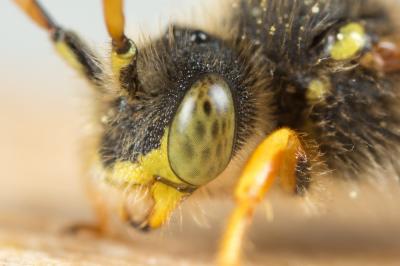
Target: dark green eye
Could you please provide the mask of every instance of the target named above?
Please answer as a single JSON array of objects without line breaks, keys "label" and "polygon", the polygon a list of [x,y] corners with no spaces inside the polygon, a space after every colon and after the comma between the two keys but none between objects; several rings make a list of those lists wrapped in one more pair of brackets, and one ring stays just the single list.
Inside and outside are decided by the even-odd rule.
[{"label": "dark green eye", "polygon": [[222,78],[214,74],[210,74],[193,84],[180,105],[170,127],[168,142],[168,156],[171,168],[179,178],[188,183],[194,185],[202,185],[210,181],[216,177],[226,168],[231,158],[233,147],[235,131],[235,115],[233,99],[229,86]]}]

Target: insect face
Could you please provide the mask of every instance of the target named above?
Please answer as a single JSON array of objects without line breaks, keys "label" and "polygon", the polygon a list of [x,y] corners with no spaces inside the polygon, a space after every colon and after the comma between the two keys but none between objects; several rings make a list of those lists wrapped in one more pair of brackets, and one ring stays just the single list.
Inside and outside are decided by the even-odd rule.
[{"label": "insect face", "polygon": [[[137,57],[119,72],[119,80],[123,86],[122,95],[114,95],[103,104],[104,130],[100,146],[101,162],[109,173],[107,176],[111,183],[124,183],[147,188],[155,204],[167,205],[165,198],[169,192],[177,200],[169,207],[171,211],[180,199],[214,179],[227,168],[243,146],[245,140],[260,131],[265,131],[268,120],[258,119],[259,110],[264,110],[268,106],[269,94],[263,92],[261,87],[267,84],[268,79],[255,80],[258,74],[266,70],[265,66],[257,68],[247,61],[247,51],[236,51],[219,39],[200,31],[181,29],[175,26],[161,38],[148,46],[138,47]],[[164,187],[166,194],[158,197],[152,191],[154,185]],[[152,223],[152,228],[160,225],[164,220]]]}]

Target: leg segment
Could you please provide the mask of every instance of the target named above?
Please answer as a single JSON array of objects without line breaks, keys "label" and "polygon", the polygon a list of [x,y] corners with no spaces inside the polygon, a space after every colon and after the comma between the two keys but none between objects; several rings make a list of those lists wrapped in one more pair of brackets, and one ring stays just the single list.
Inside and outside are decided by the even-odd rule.
[{"label": "leg segment", "polygon": [[236,206],[228,221],[228,225],[222,240],[218,256],[218,265],[229,266],[239,264],[240,256],[240,251],[245,231],[251,221],[255,209],[258,204],[263,199],[278,175],[281,179],[281,184],[284,189],[290,192],[296,192],[296,167],[299,159],[305,159],[305,153],[295,131],[285,128],[275,131],[270,135],[259,145],[250,158],[243,171],[235,191]]},{"label": "leg segment", "polygon": [[100,62],[94,54],[76,34],[70,31],[64,29],[56,23],[36,0],[14,0],[17,5],[21,7],[24,12],[35,22],[42,28],[48,32],[54,44],[57,51],[64,59],[67,63],[79,72],[83,74],[90,82],[99,87],[101,86],[101,82],[102,70]]}]

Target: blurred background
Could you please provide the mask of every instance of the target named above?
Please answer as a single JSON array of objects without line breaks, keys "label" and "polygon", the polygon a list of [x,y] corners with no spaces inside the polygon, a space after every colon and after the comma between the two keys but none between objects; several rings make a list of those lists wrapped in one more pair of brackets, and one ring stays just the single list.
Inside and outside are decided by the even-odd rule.
[{"label": "blurred background", "polygon": [[[17,8],[12,1],[2,0],[0,11],[0,48],[0,165],[0,208],[10,211],[61,212],[75,212],[67,208],[86,202],[82,196],[79,175],[79,137],[85,124],[85,107],[88,88],[86,83],[55,53],[46,33],[40,29]],[[54,19],[67,28],[75,30],[92,46],[105,56],[109,45],[102,14],[101,1],[95,0],[80,1],[76,0],[58,1],[42,1]],[[141,33],[157,34],[162,31],[174,12],[190,10],[199,0],[163,0],[141,1],[127,0],[126,5],[127,31],[130,36],[134,37]],[[47,197],[42,197],[44,190]]]},{"label": "blurred background", "polygon": [[[74,221],[92,220],[92,212],[83,189],[80,173],[80,137],[85,130],[86,110],[88,91],[87,84],[57,56],[46,34],[28,19],[11,1],[0,0],[0,227],[0,265],[21,265],[40,258],[44,265],[57,265],[71,261],[107,265],[198,265],[208,264],[212,259],[228,208],[209,201],[199,208],[184,204],[190,217],[176,217],[169,230],[147,235],[134,235],[134,245],[108,239],[66,237],[58,234],[63,227]],[[254,263],[263,265],[266,260],[275,265],[399,265],[400,230],[398,226],[400,221],[399,188],[387,186],[377,193],[369,187],[355,185],[340,189],[337,195],[331,187],[327,192],[332,200],[326,211],[312,218],[295,200],[281,199],[263,205],[250,235],[251,240],[246,247]],[[41,0],[43,4],[57,21],[65,27],[76,30],[87,42],[105,55],[108,43],[102,15],[101,0],[55,0],[51,1]],[[163,27],[178,14],[188,14],[202,2],[201,0],[126,0],[127,33],[134,39],[140,32],[152,35],[163,31]]]}]

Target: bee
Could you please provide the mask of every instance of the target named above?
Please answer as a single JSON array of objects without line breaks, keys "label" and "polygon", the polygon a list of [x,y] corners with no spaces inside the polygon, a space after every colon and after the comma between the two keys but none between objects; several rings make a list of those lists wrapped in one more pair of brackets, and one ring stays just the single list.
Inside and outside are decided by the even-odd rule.
[{"label": "bee", "polygon": [[[89,82],[95,95],[93,99],[95,131],[86,144],[93,153],[88,155],[88,183],[99,218],[99,229],[104,231],[109,225],[109,216],[118,215],[123,223],[143,231],[153,230],[163,225],[181,202],[203,187],[211,186],[212,181],[219,179],[237,180],[234,195],[236,205],[228,221],[217,256],[219,265],[236,265],[240,263],[240,252],[245,232],[257,207],[279,176],[283,190],[302,198],[312,192],[315,185],[323,175],[338,179],[360,179],[390,168],[397,179],[400,169],[398,161],[400,137],[399,89],[400,67],[400,41],[396,25],[379,1],[345,0],[228,0],[220,2],[223,12],[213,27],[196,28],[172,24],[162,36],[143,43],[138,43],[126,36],[122,0],[103,0],[105,22],[111,39],[110,62],[105,62],[73,32],[65,29],[53,19],[36,0],[14,0],[37,24],[48,32],[58,53]],[[245,163],[239,175],[232,171],[243,159]]]}]

